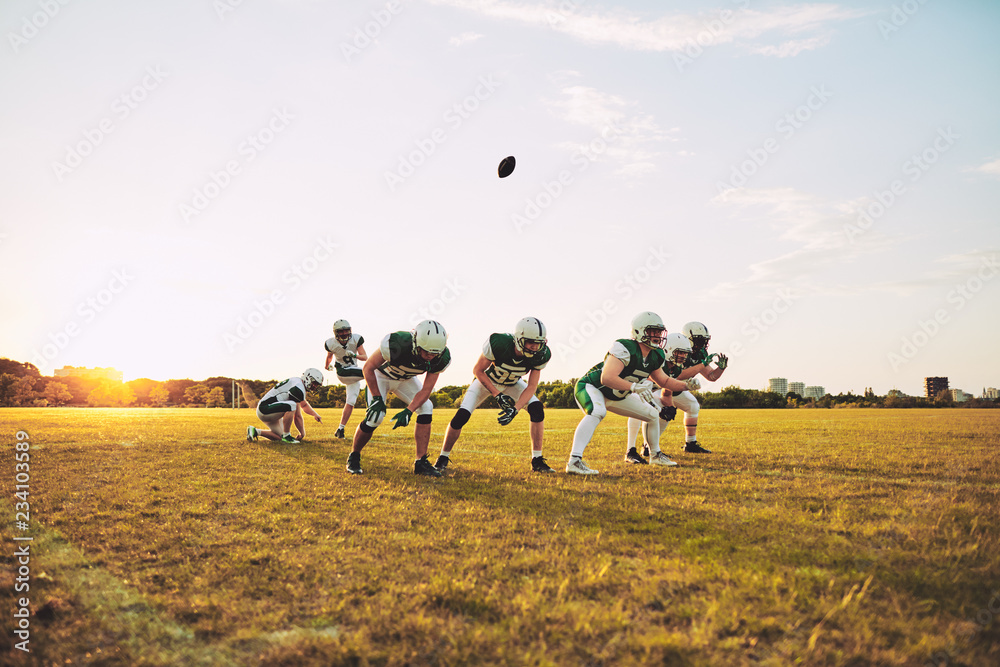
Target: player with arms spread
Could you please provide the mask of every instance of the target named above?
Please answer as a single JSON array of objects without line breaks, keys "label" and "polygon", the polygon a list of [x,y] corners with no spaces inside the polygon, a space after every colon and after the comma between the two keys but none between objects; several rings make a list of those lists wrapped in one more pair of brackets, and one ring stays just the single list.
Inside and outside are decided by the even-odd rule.
[{"label": "player with arms spread", "polygon": [[[317,422],[321,422],[321,417],[315,412],[306,399],[306,392],[322,386],[324,378],[322,372],[314,368],[308,368],[301,376],[284,380],[268,391],[258,403],[256,408],[257,416],[268,428],[263,430],[253,426],[247,426],[247,442],[256,442],[260,435],[271,441],[279,441],[289,444],[298,444],[305,436],[303,412],[314,417]],[[293,421],[299,433],[298,441],[291,435],[290,428]]]},{"label": "player with arms spread", "polygon": [[[414,432],[416,451],[414,474],[439,477],[441,473],[426,459],[431,429],[433,405],[429,398],[440,374],[450,363],[450,352],[447,347],[447,335],[442,325],[432,320],[423,320],[410,332],[402,331],[389,334],[381,342],[379,349],[372,353],[364,365],[363,371],[368,389],[369,404],[365,418],[355,431],[352,449],[346,468],[351,474],[362,474],[360,454],[362,449],[370,440],[374,431],[382,422],[386,414],[385,398],[391,392],[407,403],[406,408],[393,416],[394,428],[408,425],[412,414],[417,414]],[[416,376],[426,374],[422,383]]]},{"label": "player with arms spread", "polygon": [[656,465],[670,466],[677,465],[659,450],[659,409],[650,404],[653,399],[652,388],[658,385],[671,390],[682,390],[687,387],[681,382],[667,376],[663,371],[664,354],[661,347],[666,331],[661,318],[654,313],[647,311],[634,316],[632,323],[632,339],[618,339],[612,345],[604,360],[589,370],[577,383],[575,389],[575,400],[585,414],[575,431],[571,455],[566,467],[566,473],[586,475],[599,474],[584,463],[582,458],[585,448],[592,439],[597,427],[609,411],[637,419],[645,424],[649,439],[656,450],[651,460]]},{"label": "player with arms spread", "polygon": [[339,381],[346,386],[346,398],[340,424],[335,434],[336,438],[341,439],[345,438],[345,429],[360,393],[364,377],[362,369],[357,363],[366,361],[368,357],[363,346],[364,340],[362,336],[353,333],[350,323],[346,320],[340,319],[333,324],[334,337],[326,340],[325,347],[327,354],[325,364],[326,370],[334,370]]},{"label": "player with arms spread", "polygon": [[531,469],[536,472],[553,472],[542,456],[544,408],[541,402],[534,394],[537,387],[541,371],[551,358],[551,351],[547,345],[546,328],[536,317],[525,317],[516,324],[513,334],[493,333],[484,345],[483,351],[473,368],[475,378],[463,398],[461,405],[446,430],[441,453],[434,466],[441,472],[449,465],[451,452],[472,412],[489,396],[495,397],[502,408],[497,421],[503,426],[509,424],[520,410],[526,409],[530,417],[530,435],[532,446]]},{"label": "player with arms spread", "polygon": [[[672,397],[667,397],[668,392],[664,391],[661,398],[665,405],[671,405],[685,413],[684,423],[685,427],[685,443],[682,450],[688,453],[712,453],[707,449],[701,446],[696,437],[697,424],[700,407],[698,400],[691,392],[700,388],[699,375],[712,382],[718,380],[728,366],[728,357],[723,354],[709,354],[707,348],[711,337],[706,326],[702,323],[693,321],[685,324],[682,331],[690,345],[690,352],[682,362],[683,368],[673,377],[689,381],[689,390],[673,393]],[[714,361],[717,367],[711,369],[710,364]]]}]

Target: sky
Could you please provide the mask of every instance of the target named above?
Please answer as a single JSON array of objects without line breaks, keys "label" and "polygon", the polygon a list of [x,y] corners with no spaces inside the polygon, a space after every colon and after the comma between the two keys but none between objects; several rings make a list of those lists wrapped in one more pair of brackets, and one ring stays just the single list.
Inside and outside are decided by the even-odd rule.
[{"label": "sky", "polygon": [[[0,356],[35,363],[45,375],[62,366],[113,366],[131,378],[285,378],[322,365],[334,320],[347,318],[371,352],[385,335],[433,318],[447,328],[453,362],[438,384],[467,384],[486,338],[531,315],[546,323],[553,356],[541,380],[570,380],[596,364],[641,310],[657,312],[670,332],[699,320],[712,332],[710,351],[728,354],[730,367],[710,389],[764,387],[771,376],[825,387],[828,392],[922,393],[924,376],[942,376],[971,394],[1000,385],[1000,121],[1000,4],[990,0],[877,2],[396,0],[331,3],[314,0],[220,0],[134,1],[6,0],[0,14],[0,261],[6,280],[1,296]],[[513,175],[500,180],[496,166],[509,154],[518,160]]]}]

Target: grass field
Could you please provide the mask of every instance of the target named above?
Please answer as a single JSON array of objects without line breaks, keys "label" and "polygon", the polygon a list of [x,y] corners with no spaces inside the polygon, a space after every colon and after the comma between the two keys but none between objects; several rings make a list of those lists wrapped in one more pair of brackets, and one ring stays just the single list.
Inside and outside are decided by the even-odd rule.
[{"label": "grass field", "polygon": [[[341,410],[321,410],[324,426],[307,420],[310,438],[300,446],[244,442],[250,410],[7,409],[0,411],[4,525],[0,601],[4,616],[0,662],[7,664],[212,665],[409,665],[498,664],[535,665],[999,665],[1000,645],[1000,410],[723,410],[702,412],[700,439],[714,454],[681,454],[682,427],[671,423],[662,445],[682,466],[668,469],[624,464],[625,420],[611,415],[601,425],[584,458],[602,474],[587,479],[562,473],[579,411],[548,410],[545,451],[556,475],[530,473],[527,415],[501,429],[490,411],[476,411],[453,455],[452,473],[441,480],[413,476],[412,429],[381,428],[363,454],[364,476],[351,476],[343,469],[349,445],[332,437]],[[14,442],[18,429],[30,434],[30,529],[14,530]],[[14,601],[25,594],[31,599],[30,655],[14,649]],[[15,536],[31,536],[30,593],[15,593]],[[435,411],[432,461],[453,410]]]}]

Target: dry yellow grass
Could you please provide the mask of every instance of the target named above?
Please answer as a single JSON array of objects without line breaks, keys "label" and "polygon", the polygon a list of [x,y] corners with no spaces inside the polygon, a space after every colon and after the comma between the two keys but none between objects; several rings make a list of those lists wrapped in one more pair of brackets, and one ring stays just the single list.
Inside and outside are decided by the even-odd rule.
[{"label": "dry yellow grass", "polygon": [[[556,475],[531,474],[526,415],[502,429],[489,411],[476,411],[453,455],[452,475],[436,481],[412,475],[412,429],[380,429],[364,454],[365,476],[350,476],[344,469],[348,444],[331,438],[340,410],[321,410],[328,425],[310,424],[310,439],[298,446],[244,442],[247,410],[75,410],[7,409],[0,412],[7,489],[13,488],[14,431],[26,430],[31,440],[31,528],[14,530],[14,496],[5,493],[5,545],[16,535],[32,535],[30,656],[13,649],[14,635],[3,633],[5,660],[14,664],[360,664],[992,665],[1000,663],[1000,410],[862,410],[704,411],[700,436],[713,455],[680,454],[681,427],[671,424],[663,448],[683,465],[674,470],[624,464],[624,419],[607,417],[585,457],[602,475],[584,479],[562,473],[579,411],[548,410],[545,450]],[[4,548],[0,596],[3,609],[14,609],[14,549]],[[433,456],[453,410],[435,411]]]}]

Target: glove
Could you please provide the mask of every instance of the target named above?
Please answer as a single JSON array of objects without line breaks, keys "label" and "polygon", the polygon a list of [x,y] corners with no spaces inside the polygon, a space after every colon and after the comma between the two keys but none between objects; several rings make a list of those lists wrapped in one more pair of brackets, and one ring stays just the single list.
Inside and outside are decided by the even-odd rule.
[{"label": "glove", "polygon": [[703,365],[707,367],[718,355],[713,353],[714,354],[708,354],[703,362],[702,361]]},{"label": "glove", "polygon": [[392,419],[395,423],[393,430],[399,427],[408,425],[412,412],[412,411],[405,407],[404,409],[392,417]]},{"label": "glove", "polygon": [[677,408],[674,406],[664,406],[660,411],[659,415],[660,419],[668,422],[673,420],[676,416]]},{"label": "glove", "polygon": [[502,410],[513,409],[515,406],[515,400],[511,397],[505,394],[501,393],[494,397]]},{"label": "glove", "polygon": [[719,369],[722,370],[726,369],[728,365],[728,357],[723,354],[719,354],[716,362]]},{"label": "glove", "polygon": [[639,396],[640,399],[647,403],[651,403],[653,399],[652,387],[653,383],[648,380],[644,380],[632,384],[630,388],[631,392]]},{"label": "glove", "polygon": [[701,384],[697,377],[692,377],[685,381],[686,386],[689,391],[696,391],[701,388]]},{"label": "glove", "polygon": [[512,422],[512,421],[518,412],[518,410],[512,407],[508,407],[501,410],[498,416],[498,423],[503,426],[505,426]]},{"label": "glove", "polygon": [[366,417],[365,421],[371,424],[378,423],[384,416],[387,410],[382,397],[378,396],[373,396],[366,412]]}]

